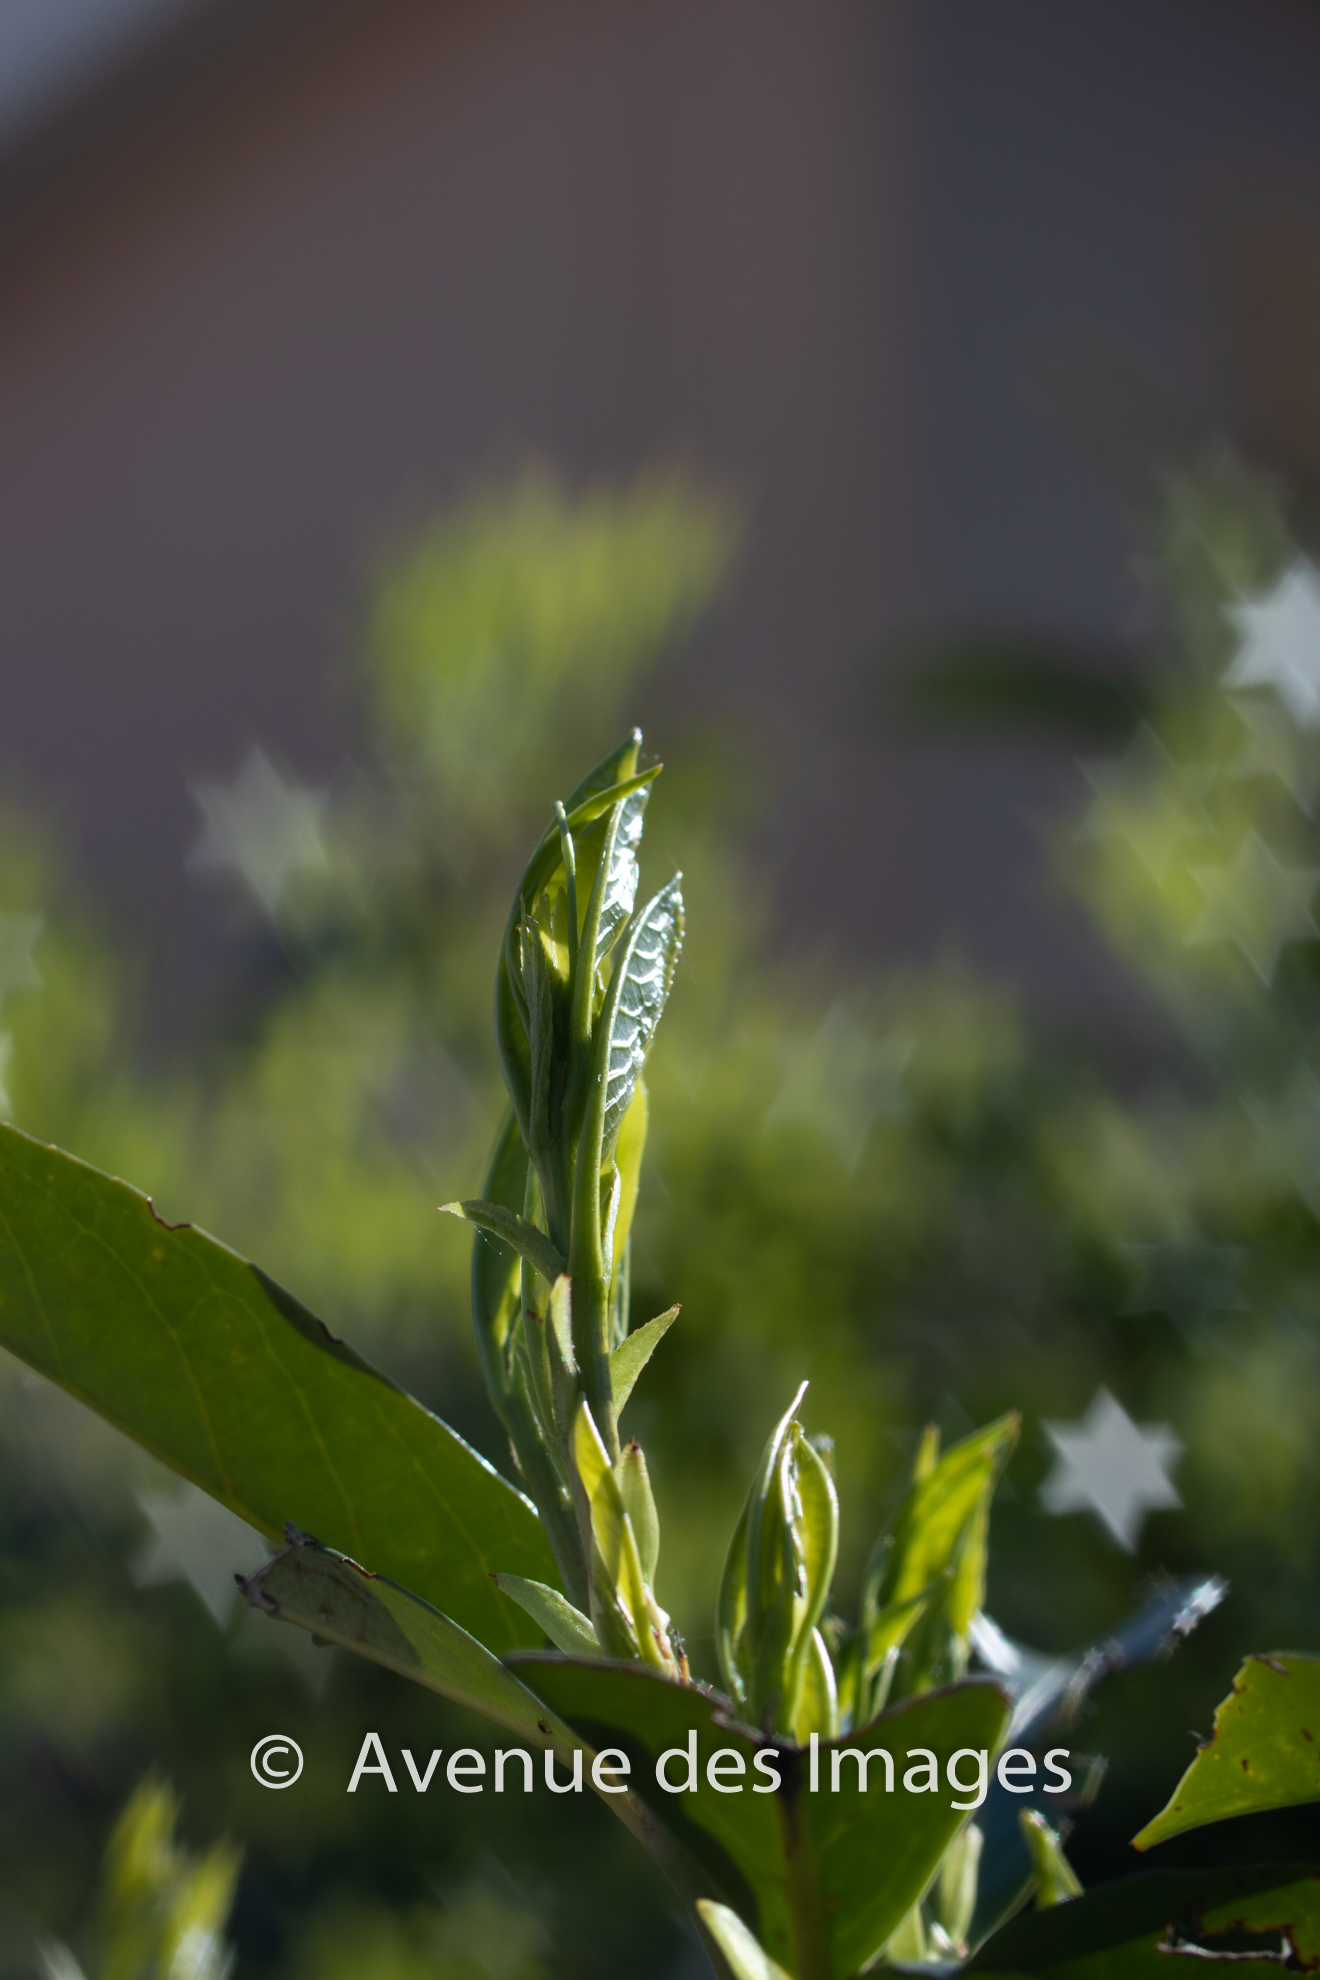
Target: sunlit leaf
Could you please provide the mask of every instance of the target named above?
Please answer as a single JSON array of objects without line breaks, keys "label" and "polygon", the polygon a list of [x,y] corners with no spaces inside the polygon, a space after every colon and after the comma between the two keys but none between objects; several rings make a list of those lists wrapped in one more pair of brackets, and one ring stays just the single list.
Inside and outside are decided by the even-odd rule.
[{"label": "sunlit leaf", "polygon": [[610,1356],[611,1383],[616,1414],[621,1414],[643,1369],[666,1332],[678,1315],[680,1307],[676,1305],[627,1335]]},{"label": "sunlit leaf", "polygon": [[695,1908],[728,1965],[734,1980],[790,1980],[784,1969],[768,1956],[736,1913],[728,1907],[712,1900],[700,1899]]},{"label": "sunlit leaf", "polygon": [[273,1540],[293,1521],[434,1600],[496,1651],[535,1640],[534,1627],[488,1578],[496,1566],[537,1579],[554,1578],[551,1552],[533,1508],[448,1427],[338,1340],[285,1290],[198,1228],[165,1226],[139,1192],[4,1125],[0,1129],[0,1344],[78,1397]]},{"label": "sunlit leaf", "polygon": [[492,1576],[501,1590],[513,1600],[536,1622],[556,1647],[567,1654],[581,1656],[598,1654],[600,1648],[590,1621],[557,1590],[539,1582],[529,1581],[521,1577],[496,1572]]},{"label": "sunlit leaf", "polygon": [[1216,1709],[1213,1738],[1199,1750],[1165,1809],[1132,1840],[1143,1850],[1203,1824],[1243,1814],[1320,1799],[1320,1657],[1295,1653],[1250,1656],[1240,1669],[1229,1697]]},{"label": "sunlit leaf", "polygon": [[603,1158],[608,1158],[628,1108],[667,999],[683,934],[683,905],[678,874],[641,911],[616,960],[602,1023],[608,1026],[605,1062],[605,1102],[602,1141]]},{"label": "sunlit leaf", "polygon": [[[635,1665],[517,1653],[512,1666],[587,1741],[620,1746],[631,1758],[630,1784],[656,1822],[668,1830],[707,1874],[710,1897],[734,1910],[771,1958],[790,1972],[818,1972],[843,1980],[874,1956],[926,1886],[966,1814],[951,1807],[952,1792],[910,1793],[902,1785],[909,1749],[928,1749],[937,1756],[942,1782],[949,1757],[960,1747],[993,1749],[1008,1712],[999,1688],[979,1679],[907,1703],[854,1735],[819,1743],[820,1790],[810,1791],[807,1754],[740,1727],[720,1695],[668,1681]],[[666,1793],[656,1782],[656,1762],[668,1749],[684,1754],[695,1740],[697,1792]],[[895,1791],[886,1792],[884,1762],[871,1759],[863,1791],[856,1761],[843,1760],[839,1791],[832,1791],[831,1756],[853,1750],[893,1754]],[[721,1749],[743,1759],[743,1793],[718,1793],[709,1783],[707,1763]],[[770,1785],[766,1770],[756,1768],[757,1755],[776,1756],[782,1785],[778,1792],[752,1793],[754,1784]],[[686,1761],[673,1759],[668,1778],[685,1779]]]}]

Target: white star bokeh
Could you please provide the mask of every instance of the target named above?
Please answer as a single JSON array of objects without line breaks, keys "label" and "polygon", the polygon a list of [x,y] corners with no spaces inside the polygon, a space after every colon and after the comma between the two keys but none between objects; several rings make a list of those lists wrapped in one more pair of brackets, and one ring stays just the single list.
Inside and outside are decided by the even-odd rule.
[{"label": "white star bokeh", "polygon": [[1095,1513],[1111,1536],[1127,1551],[1134,1551],[1148,1511],[1180,1508],[1183,1503],[1168,1475],[1183,1450],[1182,1444],[1167,1424],[1137,1425],[1107,1389],[1099,1389],[1082,1420],[1073,1424],[1045,1422],[1044,1427],[1057,1455],[1054,1470],[1041,1488],[1040,1499],[1048,1511],[1057,1515],[1083,1510]]},{"label": "white star bokeh", "polygon": [[251,748],[231,785],[199,784],[189,787],[205,818],[204,833],[186,861],[189,868],[228,871],[238,875],[271,918],[276,917],[291,877],[300,872],[327,868],[329,861],[320,828],[329,793],[286,782],[261,748]]},{"label": "white star bokeh", "polygon": [[44,916],[39,913],[8,913],[0,911],[0,1007],[11,991],[41,987],[43,979],[34,961],[32,951],[44,925]]},{"label": "white star bokeh", "polygon": [[282,1653],[295,1667],[318,1696],[330,1673],[332,1655],[318,1648],[303,1630],[275,1623],[247,1608],[235,1582],[235,1573],[251,1574],[267,1559],[270,1551],[264,1536],[208,1494],[191,1484],[139,1490],[136,1501],[148,1522],[151,1532],[130,1566],[136,1586],[143,1588],[182,1582],[191,1587],[220,1629],[228,1629],[236,1609],[242,1609],[234,1644],[247,1654]]},{"label": "white star bokeh", "polygon": [[1242,642],[1236,657],[1224,677],[1224,686],[1232,688],[1271,687],[1302,727],[1320,727],[1320,573],[1308,558],[1298,557],[1271,589],[1229,608],[1228,614]]}]

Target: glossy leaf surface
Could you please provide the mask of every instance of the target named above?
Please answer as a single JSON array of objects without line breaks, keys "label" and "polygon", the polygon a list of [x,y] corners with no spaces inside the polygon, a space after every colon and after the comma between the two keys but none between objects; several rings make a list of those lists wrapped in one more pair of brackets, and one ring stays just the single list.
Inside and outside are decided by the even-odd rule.
[{"label": "glossy leaf surface", "polygon": [[[591,1745],[620,1745],[630,1755],[633,1791],[706,1871],[712,1897],[735,1911],[771,1957],[792,1974],[843,1980],[876,1953],[924,1888],[966,1815],[951,1808],[943,1773],[949,1756],[959,1747],[994,1748],[1008,1710],[998,1688],[979,1679],[908,1703],[853,1736],[819,1743],[820,1791],[811,1792],[807,1752],[773,1743],[734,1722],[728,1701],[711,1691],[669,1682],[634,1665],[582,1661],[520,1653],[512,1660],[517,1673]],[[697,1791],[668,1793],[656,1781],[656,1760],[670,1748],[685,1752],[695,1736]],[[906,1792],[902,1784],[909,1749],[928,1749],[938,1756],[942,1786],[937,1793]],[[830,1792],[832,1752],[887,1750],[894,1756],[895,1790],[886,1792],[883,1761],[871,1760],[863,1792],[856,1761],[843,1760],[840,1791]],[[719,1792],[709,1781],[708,1761],[721,1749],[743,1761],[742,1793]],[[769,1784],[757,1755],[777,1755],[781,1785],[776,1792],[752,1792]],[[687,1764],[678,1757],[669,1763],[669,1779],[683,1780]]]},{"label": "glossy leaf surface", "polygon": [[1165,1809],[1132,1840],[1142,1850],[1197,1826],[1238,1815],[1320,1799],[1320,1658],[1292,1653],[1250,1657],[1242,1666],[1229,1697],[1217,1708],[1213,1738],[1201,1747]]},{"label": "glossy leaf surface", "polygon": [[[1320,1962],[1320,1881],[1297,1864],[1147,1873],[1095,1888],[1074,1901],[1016,1918],[988,1941],[962,1971],[973,1980],[1139,1980],[1169,1980],[1170,1973],[1208,1971],[1205,1954],[1217,1951],[1243,1953],[1224,1969],[1235,1974],[1279,1973],[1279,1934],[1286,1929],[1301,1961],[1287,1970],[1312,1971]],[[1239,1943],[1242,1931],[1260,1933],[1261,1955],[1255,1959]],[[1180,1962],[1174,1949],[1180,1941],[1197,1947]]]},{"label": "glossy leaf surface", "polygon": [[298,1301],[233,1252],[193,1226],[165,1226],[137,1191],[6,1126],[0,1128],[0,1344],[65,1388],[273,1540],[290,1520],[419,1592],[496,1651],[536,1641],[535,1627],[489,1580],[493,1567],[552,1581],[555,1564],[532,1507],[452,1430],[333,1336]]},{"label": "glossy leaf surface", "polygon": [[642,910],[624,944],[610,987],[602,1148],[609,1156],[636,1089],[637,1083],[666,1002],[683,935],[683,907],[679,876],[674,877]]}]

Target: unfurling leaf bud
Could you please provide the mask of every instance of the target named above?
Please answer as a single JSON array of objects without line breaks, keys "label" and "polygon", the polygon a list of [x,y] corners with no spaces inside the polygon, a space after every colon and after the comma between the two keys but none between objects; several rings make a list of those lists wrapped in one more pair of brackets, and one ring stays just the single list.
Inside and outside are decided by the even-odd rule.
[{"label": "unfurling leaf bud", "polygon": [[769,1440],[730,1550],[716,1616],[717,1647],[725,1682],[735,1702],[756,1726],[804,1741],[810,1732],[833,1735],[838,1723],[833,1665],[819,1628],[829,1594],[837,1552],[838,1508],[833,1484],[826,1466],[795,1418],[805,1384]]}]

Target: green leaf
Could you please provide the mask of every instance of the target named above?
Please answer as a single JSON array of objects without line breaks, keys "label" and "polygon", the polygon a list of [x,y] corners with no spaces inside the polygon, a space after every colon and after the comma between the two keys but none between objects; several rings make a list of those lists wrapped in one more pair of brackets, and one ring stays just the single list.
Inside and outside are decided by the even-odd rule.
[{"label": "green leaf", "polygon": [[621,1123],[614,1156],[620,1187],[612,1243],[611,1340],[616,1345],[621,1344],[628,1332],[630,1313],[631,1235],[648,1127],[648,1096],[644,1078],[639,1077],[631,1104]]},{"label": "green leaf", "polygon": [[558,1648],[567,1654],[581,1656],[599,1655],[600,1647],[590,1621],[558,1591],[540,1582],[526,1580],[518,1576],[496,1572],[492,1576],[498,1586],[530,1616]]},{"label": "green leaf", "polygon": [[601,1147],[603,1161],[609,1158],[664,1009],[683,936],[683,907],[679,874],[674,877],[637,916],[616,963],[602,1022],[604,1049],[605,1098]]},{"label": "green leaf", "polygon": [[635,1440],[623,1447],[614,1470],[623,1505],[633,1530],[643,1576],[647,1584],[653,1586],[657,1569],[660,1538],[659,1522],[644,1452]]},{"label": "green leaf", "polygon": [[143,1195],[8,1126],[0,1126],[0,1344],[81,1399],[273,1540],[291,1519],[437,1602],[497,1652],[535,1639],[531,1625],[488,1579],[494,1564],[543,1580],[553,1576],[551,1552],[533,1508],[454,1432],[341,1342],[282,1288],[200,1229],[162,1224]]},{"label": "green leaf", "polygon": [[[1279,1973],[1278,1953],[1263,1945],[1258,1959],[1223,1940],[1242,1931],[1269,1934],[1275,1943],[1286,1929],[1307,1969],[1320,1962],[1320,1883],[1307,1866],[1282,1864],[1238,1868],[1149,1872],[1096,1888],[1069,1903],[1019,1916],[991,1937],[961,1972],[973,1980],[1116,1980],[1168,1980],[1174,1968],[1169,1954],[1182,1942],[1222,1959],[1231,1948],[1235,1973]],[[1187,1971],[1201,1970],[1192,1951]]]},{"label": "green leaf", "polygon": [[[979,1509],[989,1500],[1004,1462],[1017,1439],[1019,1418],[1011,1413],[951,1447],[927,1474],[915,1483],[901,1504],[894,1520],[892,1549],[879,1591],[880,1605],[903,1603],[922,1592],[957,1562],[960,1546]],[[965,1600],[971,1591],[960,1578],[960,1592]]]},{"label": "green leaf", "polygon": [[1217,1708],[1212,1740],[1201,1746],[1166,1808],[1133,1839],[1136,1848],[1145,1849],[1198,1826],[1242,1814],[1320,1800],[1320,1657],[1295,1653],[1250,1656],[1241,1668],[1229,1697]]},{"label": "green leaf", "polygon": [[642,1371],[662,1338],[678,1315],[680,1308],[677,1304],[627,1335],[610,1356],[610,1374],[616,1415],[620,1415]]},{"label": "green leaf", "polygon": [[[518,1254],[513,1247],[480,1226],[474,1232],[471,1274],[471,1302],[476,1335],[488,1390],[497,1408],[512,1394],[514,1380],[514,1346],[519,1308]],[[515,1116],[510,1109],[497,1136],[485,1177],[486,1198],[515,1214],[525,1199],[528,1159]]]},{"label": "green leaf", "polygon": [[441,1211],[467,1221],[498,1237],[511,1247],[551,1284],[566,1271],[565,1262],[548,1237],[521,1215],[500,1204],[479,1199],[468,1199],[440,1205]]},{"label": "green leaf", "polygon": [[878,1612],[865,1639],[865,1673],[869,1678],[901,1647],[945,1584],[942,1577],[929,1587],[904,1601],[887,1605]]},{"label": "green leaf", "polygon": [[291,1528],[286,1546],[251,1577],[239,1578],[243,1594],[254,1607],[384,1666],[466,1706],[536,1744],[574,1747],[579,1744],[543,1705],[490,1651],[446,1616],[407,1590]]},{"label": "green leaf", "polygon": [[649,784],[644,784],[621,802],[617,825],[608,845],[608,864],[603,885],[594,962],[597,970],[605,960],[633,910],[639,878],[638,848],[642,837],[646,805],[650,794]]},{"label": "green leaf", "polygon": [[767,1955],[736,1913],[726,1906],[712,1900],[698,1899],[696,1908],[701,1919],[728,1965],[734,1980],[790,1980],[784,1969]]},{"label": "green leaf", "polygon": [[[672,1683],[636,1665],[517,1653],[512,1665],[582,1738],[597,1746],[619,1745],[631,1758],[630,1784],[649,1812],[706,1871],[711,1897],[735,1911],[768,1954],[789,1972],[844,1980],[874,1955],[927,1886],[945,1849],[967,1818],[950,1791],[907,1793],[902,1784],[909,1748],[935,1752],[943,1778],[949,1756],[960,1747],[993,1750],[1007,1717],[1007,1702],[997,1687],[979,1678],[908,1703],[855,1734],[819,1743],[820,1791],[810,1791],[808,1754],[736,1724],[727,1700],[702,1688]],[[685,1749],[693,1736],[699,1769],[697,1792],[666,1793],[656,1782],[656,1761],[668,1749]],[[883,1761],[871,1760],[863,1793],[856,1761],[844,1761],[840,1790],[831,1792],[831,1755],[852,1750],[889,1750],[895,1757],[895,1791],[886,1793]],[[731,1749],[745,1762],[744,1792],[720,1794],[709,1785],[707,1762],[718,1749]],[[777,1793],[752,1793],[753,1783],[767,1784],[765,1772],[754,1769],[757,1754],[777,1755],[782,1785]],[[683,1779],[686,1769],[675,1760],[669,1778]]]},{"label": "green leaf", "polygon": [[[661,772],[659,764],[640,774],[634,774],[637,755],[642,739],[640,730],[634,729],[621,745],[600,761],[586,776],[564,804],[566,830],[576,834],[610,810],[620,800],[651,783]],[[524,872],[516,893],[511,922],[516,921],[523,903],[530,905],[551,881],[557,869],[562,867],[560,824],[557,816],[544,832]],[[579,875],[579,893],[584,892]]]},{"label": "green leaf", "polygon": [[1000,1473],[1018,1435],[1019,1417],[1011,1413],[965,1439],[937,1459],[934,1437],[922,1441],[911,1485],[895,1516],[891,1539],[864,1590],[862,1628],[867,1634],[878,1613],[904,1606],[935,1587],[930,1600],[910,1626],[903,1657],[884,1679],[903,1691],[921,1691],[960,1675],[966,1667],[968,1629],[983,1601],[990,1504]]},{"label": "green leaf", "polygon": [[1074,1900],[1082,1894],[1082,1887],[1063,1850],[1061,1838],[1037,1809],[1022,1809],[1019,1814],[1019,1828],[1031,1859],[1035,1881],[1035,1901],[1037,1908],[1043,1909]]}]

